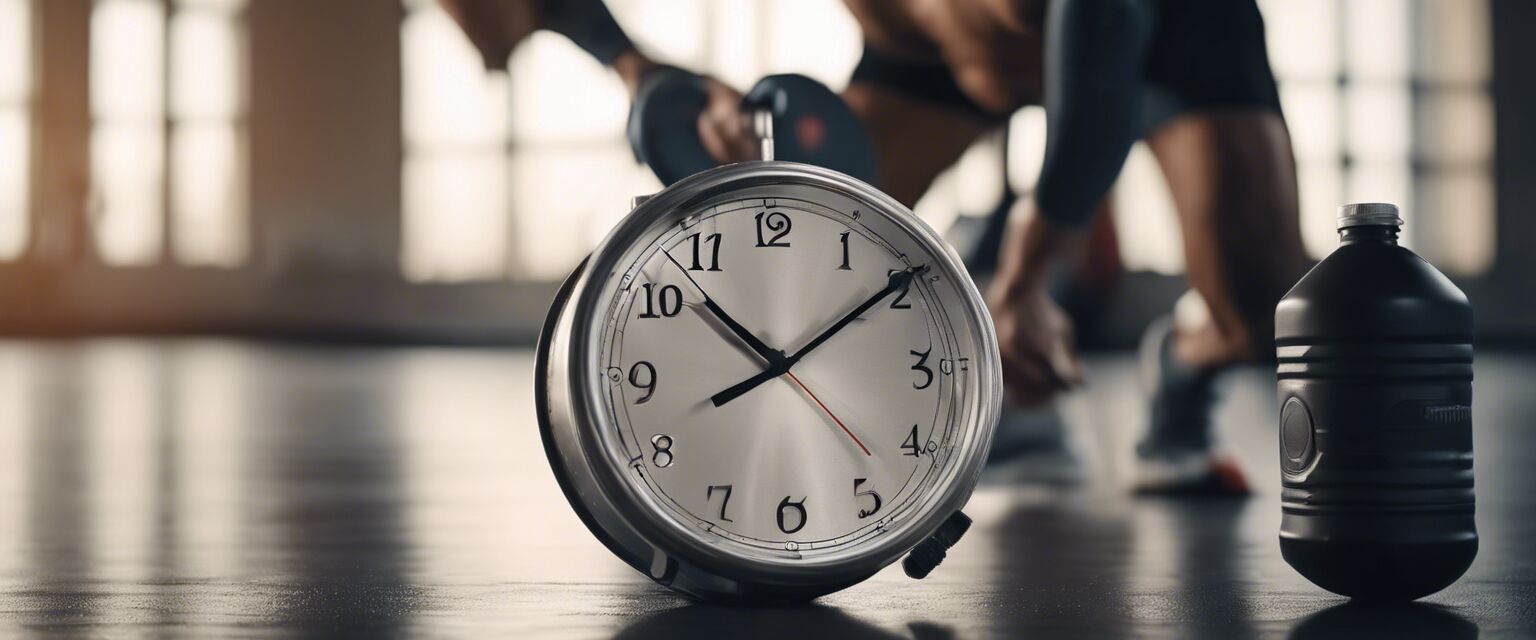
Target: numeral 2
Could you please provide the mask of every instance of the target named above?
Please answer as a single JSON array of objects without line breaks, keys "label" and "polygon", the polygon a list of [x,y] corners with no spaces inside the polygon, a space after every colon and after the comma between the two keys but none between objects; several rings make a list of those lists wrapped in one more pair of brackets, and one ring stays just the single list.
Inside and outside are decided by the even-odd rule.
[{"label": "numeral 2", "polygon": [[[912,305],[906,299],[911,287],[910,281],[907,286],[897,291],[895,296],[892,300],[889,308],[896,309],[910,309]],[[887,277],[896,273],[902,270],[888,270]]]}]

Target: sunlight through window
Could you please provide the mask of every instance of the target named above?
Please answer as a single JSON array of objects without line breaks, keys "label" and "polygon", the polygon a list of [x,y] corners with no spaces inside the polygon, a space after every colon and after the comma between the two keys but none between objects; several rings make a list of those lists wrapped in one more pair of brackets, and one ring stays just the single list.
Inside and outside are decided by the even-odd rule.
[{"label": "sunlight through window", "polygon": [[90,57],[90,106],[95,125],[91,141],[92,171],[94,182],[93,210],[97,247],[105,263],[117,265],[146,264],[158,259],[162,249],[164,152],[164,5],[156,0],[99,0],[92,17]]},{"label": "sunlight through window", "polygon": [[30,105],[32,85],[31,71],[32,51],[30,4],[27,0],[0,0],[0,259],[14,259],[26,250],[29,231],[30,201],[29,196],[31,133]]},{"label": "sunlight through window", "polygon": [[91,140],[95,241],[102,260],[111,265],[142,265],[162,260],[168,236],[172,256],[183,265],[234,266],[244,262],[248,250],[244,152],[243,50],[239,29],[242,0],[175,0],[168,5],[158,0],[97,0],[91,26],[90,100],[94,126]]},{"label": "sunlight through window", "polygon": [[1313,257],[1325,255],[1337,245],[1334,221],[1338,204],[1350,201],[1393,201],[1402,206],[1408,223],[1403,242],[1453,273],[1476,274],[1488,269],[1494,258],[1494,206],[1491,169],[1493,146],[1492,106],[1488,93],[1489,30],[1487,1],[1427,2],[1401,0],[1261,0],[1270,52],[1297,157],[1303,239]]},{"label": "sunlight through window", "polygon": [[403,102],[402,111],[404,134],[402,268],[406,277],[413,281],[460,281],[505,277],[509,271],[508,143],[508,98],[505,78],[486,75],[479,56],[435,1],[418,0],[408,3],[409,13],[402,27]]},{"label": "sunlight through window", "polygon": [[170,206],[174,255],[181,264],[233,267],[244,262],[248,251],[248,224],[244,136],[243,48],[238,14],[244,2],[236,0],[179,0],[170,22],[170,118],[172,125],[170,144]]}]

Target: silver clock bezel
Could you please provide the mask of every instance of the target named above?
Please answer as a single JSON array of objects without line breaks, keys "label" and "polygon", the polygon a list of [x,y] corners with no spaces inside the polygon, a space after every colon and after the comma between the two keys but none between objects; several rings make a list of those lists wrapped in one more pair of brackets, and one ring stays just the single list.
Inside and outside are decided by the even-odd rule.
[{"label": "silver clock bezel", "polygon": [[[598,246],[562,292],[541,341],[541,414],[549,457],[570,500],[588,526],[622,559],[659,581],[696,596],[756,599],[812,597],[854,584],[896,560],[928,536],[967,501],[981,472],[999,414],[1002,391],[995,332],[987,309],[958,256],[939,234],[891,197],[849,176],[811,165],[774,161],[733,164],[694,175],[641,202]],[[967,437],[934,485],[940,488],[920,497],[919,515],[896,524],[876,538],[841,552],[831,551],[811,559],[790,560],[745,553],[680,526],[623,477],[625,467],[615,467],[601,432],[609,427],[592,355],[601,343],[605,283],[618,271],[620,259],[659,222],[678,216],[712,197],[756,186],[799,185],[829,190],[870,207],[929,249],[936,260],[937,274],[949,279],[966,309],[967,330],[979,340],[981,352],[972,355],[976,400]]]}]

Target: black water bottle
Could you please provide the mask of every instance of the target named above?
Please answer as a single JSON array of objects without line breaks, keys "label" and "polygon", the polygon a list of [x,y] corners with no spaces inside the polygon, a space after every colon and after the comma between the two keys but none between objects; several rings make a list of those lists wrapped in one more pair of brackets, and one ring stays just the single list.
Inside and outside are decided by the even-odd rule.
[{"label": "black water bottle", "polygon": [[1279,303],[1276,313],[1283,516],[1279,542],[1285,561],[1314,583],[1338,594],[1365,600],[1409,600],[1431,594],[1454,582],[1471,564],[1478,546],[1474,515],[1471,407],[1473,348],[1472,308],[1463,292],[1425,260],[1396,242],[1403,222],[1394,204],[1365,203],[1342,206],[1338,223],[1341,245],[1303,277]]}]

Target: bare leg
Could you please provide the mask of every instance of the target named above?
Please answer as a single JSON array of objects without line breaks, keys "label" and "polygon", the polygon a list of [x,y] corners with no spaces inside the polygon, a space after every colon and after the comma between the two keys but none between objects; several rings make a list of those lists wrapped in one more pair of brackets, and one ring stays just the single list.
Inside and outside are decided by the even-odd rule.
[{"label": "bare leg", "polygon": [[1304,269],[1305,259],[1299,230],[1296,179],[1288,132],[1280,115],[1268,111],[1237,109],[1187,114],[1161,127],[1147,140],[1167,179],[1182,225],[1189,283],[1204,303],[1207,313],[1181,313],[1175,330],[1174,355],[1193,368],[1206,369],[1268,357],[1272,350],[1274,306]]},{"label": "bare leg", "polygon": [[1136,489],[1145,492],[1211,492],[1230,495],[1247,494],[1247,483],[1234,460],[1211,452],[1216,383],[1221,368],[1272,354],[1273,308],[1305,264],[1298,224],[1295,171],[1287,131],[1278,113],[1255,109],[1232,109],[1183,115],[1158,129],[1147,139],[1164,172],[1178,212],[1184,236],[1187,274],[1192,290],[1177,304],[1172,332],[1154,327],[1144,342],[1143,361],[1156,374],[1149,409],[1149,428],[1137,447]]}]

